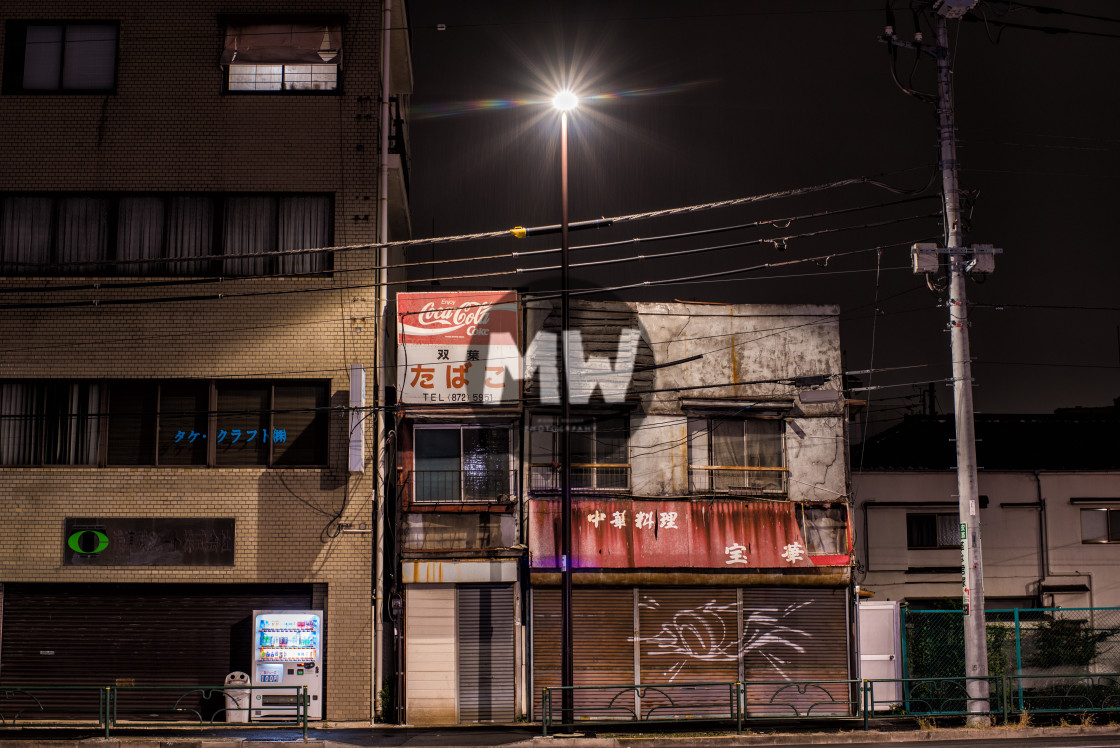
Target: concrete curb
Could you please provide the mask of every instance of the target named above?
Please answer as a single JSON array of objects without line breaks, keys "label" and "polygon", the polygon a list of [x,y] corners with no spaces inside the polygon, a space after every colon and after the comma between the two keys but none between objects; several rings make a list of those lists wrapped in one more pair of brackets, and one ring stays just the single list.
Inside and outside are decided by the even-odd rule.
[{"label": "concrete curb", "polygon": [[[852,730],[804,733],[753,733],[694,736],[683,734],[669,736],[643,735],[597,738],[552,736],[490,743],[501,748],[626,748],[675,748],[684,744],[694,748],[733,748],[744,746],[806,744],[833,745],[872,743],[910,743],[973,740],[1003,740],[1012,745],[1026,738],[1043,737],[1053,739],[1078,736],[1120,737],[1120,726],[1100,726],[1041,727],[1031,728],[951,728],[903,731]],[[102,748],[291,748],[295,745],[311,748],[352,748],[356,745],[371,745],[368,741],[307,740],[270,741],[236,738],[202,739],[186,737],[154,738],[150,735],[137,737],[87,738],[76,740],[26,739],[0,739],[0,748],[88,748],[92,745]],[[413,746],[438,746],[442,748],[479,748],[479,742],[457,746],[454,737],[444,733],[441,741],[428,742],[416,735],[407,742]]]}]

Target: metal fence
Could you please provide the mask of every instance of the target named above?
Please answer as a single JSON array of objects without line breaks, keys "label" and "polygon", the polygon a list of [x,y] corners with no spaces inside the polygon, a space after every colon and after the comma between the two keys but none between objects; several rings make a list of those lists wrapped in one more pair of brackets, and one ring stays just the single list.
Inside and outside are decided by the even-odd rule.
[{"label": "metal fence", "polygon": [[[307,687],[261,686],[7,686],[0,686],[0,729],[7,728],[96,726],[108,738],[113,728],[149,726],[253,727],[299,727],[306,741],[309,699]],[[277,692],[284,696],[295,693],[289,705],[266,707],[274,716],[266,720],[248,721],[255,703],[259,710],[262,695]]]},{"label": "metal fence", "polygon": [[[1048,675],[1095,675],[1120,672],[1120,608],[1056,608],[1052,609],[1015,609],[986,611],[986,626],[989,676],[1028,676],[1037,681]],[[908,610],[902,607],[902,624],[903,676],[910,678],[957,678],[965,675],[963,613],[959,610]]]}]

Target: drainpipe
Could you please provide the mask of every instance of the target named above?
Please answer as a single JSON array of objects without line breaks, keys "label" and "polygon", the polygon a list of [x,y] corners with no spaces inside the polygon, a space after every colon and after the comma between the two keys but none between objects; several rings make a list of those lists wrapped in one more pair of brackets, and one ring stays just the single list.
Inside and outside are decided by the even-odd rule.
[{"label": "drainpipe", "polygon": [[[378,236],[378,276],[377,295],[379,336],[375,353],[377,385],[377,422],[375,448],[377,463],[377,474],[382,480],[375,493],[380,489],[380,501],[376,502],[374,606],[373,616],[374,630],[374,681],[372,685],[371,702],[375,705],[385,674],[384,648],[385,634],[385,597],[384,580],[385,528],[389,481],[388,466],[388,448],[385,407],[386,399],[388,332],[387,306],[388,280],[388,193],[390,102],[390,68],[391,0],[384,0],[382,17],[380,126],[379,131]],[[395,694],[398,701],[402,694]],[[372,711],[376,715],[376,706]]]}]

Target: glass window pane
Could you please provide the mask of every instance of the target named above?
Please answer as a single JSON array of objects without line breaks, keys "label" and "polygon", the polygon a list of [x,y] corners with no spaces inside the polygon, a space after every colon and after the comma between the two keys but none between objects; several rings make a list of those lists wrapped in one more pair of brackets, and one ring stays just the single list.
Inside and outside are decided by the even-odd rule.
[{"label": "glass window pane", "polygon": [[937,546],[943,548],[956,547],[960,545],[960,524],[958,515],[950,514],[939,514],[937,517]]},{"label": "glass window pane", "polygon": [[0,215],[0,267],[5,273],[25,275],[35,273],[38,268],[49,263],[52,235],[51,218],[53,202],[51,197],[10,195],[2,198],[2,211]]},{"label": "glass window pane", "polygon": [[74,196],[59,198],[58,204],[57,249],[58,261],[63,264],[62,273],[81,275],[103,273],[107,266],[98,262],[108,258],[108,201],[102,198]]},{"label": "glass window pane", "polygon": [[207,456],[207,441],[209,398],[209,387],[206,382],[166,382],[160,386],[159,407],[158,461],[162,465],[205,465]]},{"label": "glass window pane", "polygon": [[1081,521],[1082,541],[1090,541],[1103,542],[1108,540],[1108,522],[1107,509],[1082,509],[1080,513]]},{"label": "glass window pane", "polygon": [[217,388],[217,419],[215,440],[216,450],[215,460],[217,465],[265,465],[268,461],[270,406],[270,387],[264,384],[231,382],[221,382]]},{"label": "glass window pane", "polygon": [[462,432],[463,458],[463,481],[464,501],[481,501],[492,502],[506,499],[511,491],[510,446],[511,429],[504,427],[488,427],[484,428],[464,428]]},{"label": "glass window pane", "polygon": [[1108,519],[1109,529],[1108,538],[1110,542],[1120,542],[1120,510],[1108,510]]},{"label": "glass window pane", "polygon": [[107,463],[111,465],[149,465],[155,462],[157,387],[154,383],[127,381],[110,383],[109,387]]},{"label": "glass window pane", "polygon": [[414,432],[414,463],[413,500],[424,502],[456,502],[460,501],[461,459],[461,436],[459,428],[417,428]]},{"label": "glass window pane", "polygon": [[[213,199],[207,196],[181,196],[170,199],[168,207],[167,243],[167,258],[207,257],[214,254],[214,208]],[[203,261],[180,261],[168,263],[168,272],[173,275],[197,275],[209,272],[210,262]]]},{"label": "glass window pane", "polygon": [[[330,196],[299,196],[295,197],[284,197],[279,200],[279,224],[278,249],[282,251],[326,247],[330,245],[332,212]],[[280,257],[280,269],[282,273],[296,273],[317,272],[330,268],[329,253],[299,253]]]},{"label": "glass window pane", "polygon": [[[225,216],[223,245],[225,254],[234,256],[270,252],[274,252],[277,248],[276,199],[268,196],[237,196],[228,198],[225,202]],[[224,261],[225,272],[232,275],[245,275],[264,274],[271,266],[271,258],[267,256],[253,257],[235,257]]]},{"label": "glass window pane", "polygon": [[624,417],[611,417],[599,419],[596,424],[596,463],[626,464],[629,462],[628,437],[628,419]]},{"label": "glass window pane", "polygon": [[276,65],[230,64],[228,74],[228,90],[281,90],[283,79],[283,65]]},{"label": "glass window pane", "polygon": [[29,90],[58,90],[60,83],[62,58],[63,26],[57,25],[33,25],[27,27],[24,61],[23,88]]},{"label": "glass window pane", "polygon": [[847,513],[844,505],[832,505],[830,506],[799,506],[798,509],[802,516],[806,544],[809,554],[838,554],[847,553]]},{"label": "glass window pane", "polygon": [[4,382],[0,387],[0,465],[25,465],[33,463],[36,450],[37,436],[40,432],[41,420],[38,416],[39,389],[35,384],[27,382]]},{"label": "glass window pane", "polygon": [[324,384],[285,384],[275,384],[275,407],[272,430],[273,465],[326,465],[328,452],[329,400],[328,387]]},{"label": "glass window pane", "polygon": [[114,88],[115,80],[117,30],[115,25],[71,24],[66,26],[62,85],[64,89],[79,90],[102,90]]},{"label": "glass window pane", "polygon": [[908,548],[914,549],[935,548],[937,539],[935,515],[923,514],[908,514],[907,519],[907,542]]},{"label": "glass window pane", "polygon": [[100,386],[95,383],[50,382],[46,384],[43,411],[43,464],[96,464],[99,432],[100,398]]},{"label": "glass window pane", "polygon": [[[163,257],[165,213],[164,200],[158,197],[120,197],[118,209],[117,236],[117,251],[116,256],[118,260],[154,260]],[[128,262],[120,265],[119,272],[132,275],[150,275],[163,273],[163,263],[147,262]]]}]

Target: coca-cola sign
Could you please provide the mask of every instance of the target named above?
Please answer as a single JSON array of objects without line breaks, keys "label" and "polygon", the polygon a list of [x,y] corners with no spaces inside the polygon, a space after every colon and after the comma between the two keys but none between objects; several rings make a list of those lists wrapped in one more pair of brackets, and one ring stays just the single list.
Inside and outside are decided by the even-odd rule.
[{"label": "coca-cola sign", "polygon": [[397,296],[398,338],[398,390],[402,402],[434,405],[453,404],[488,404],[516,402],[520,392],[519,312],[516,293],[508,291],[405,293]]},{"label": "coca-cola sign", "polygon": [[[402,330],[408,335],[432,335],[450,332],[474,326],[475,330],[488,323],[492,305],[472,302],[466,302],[458,307],[450,308],[438,305],[436,301],[428,301],[416,315],[402,316]],[[474,334],[468,329],[467,334]]]}]

